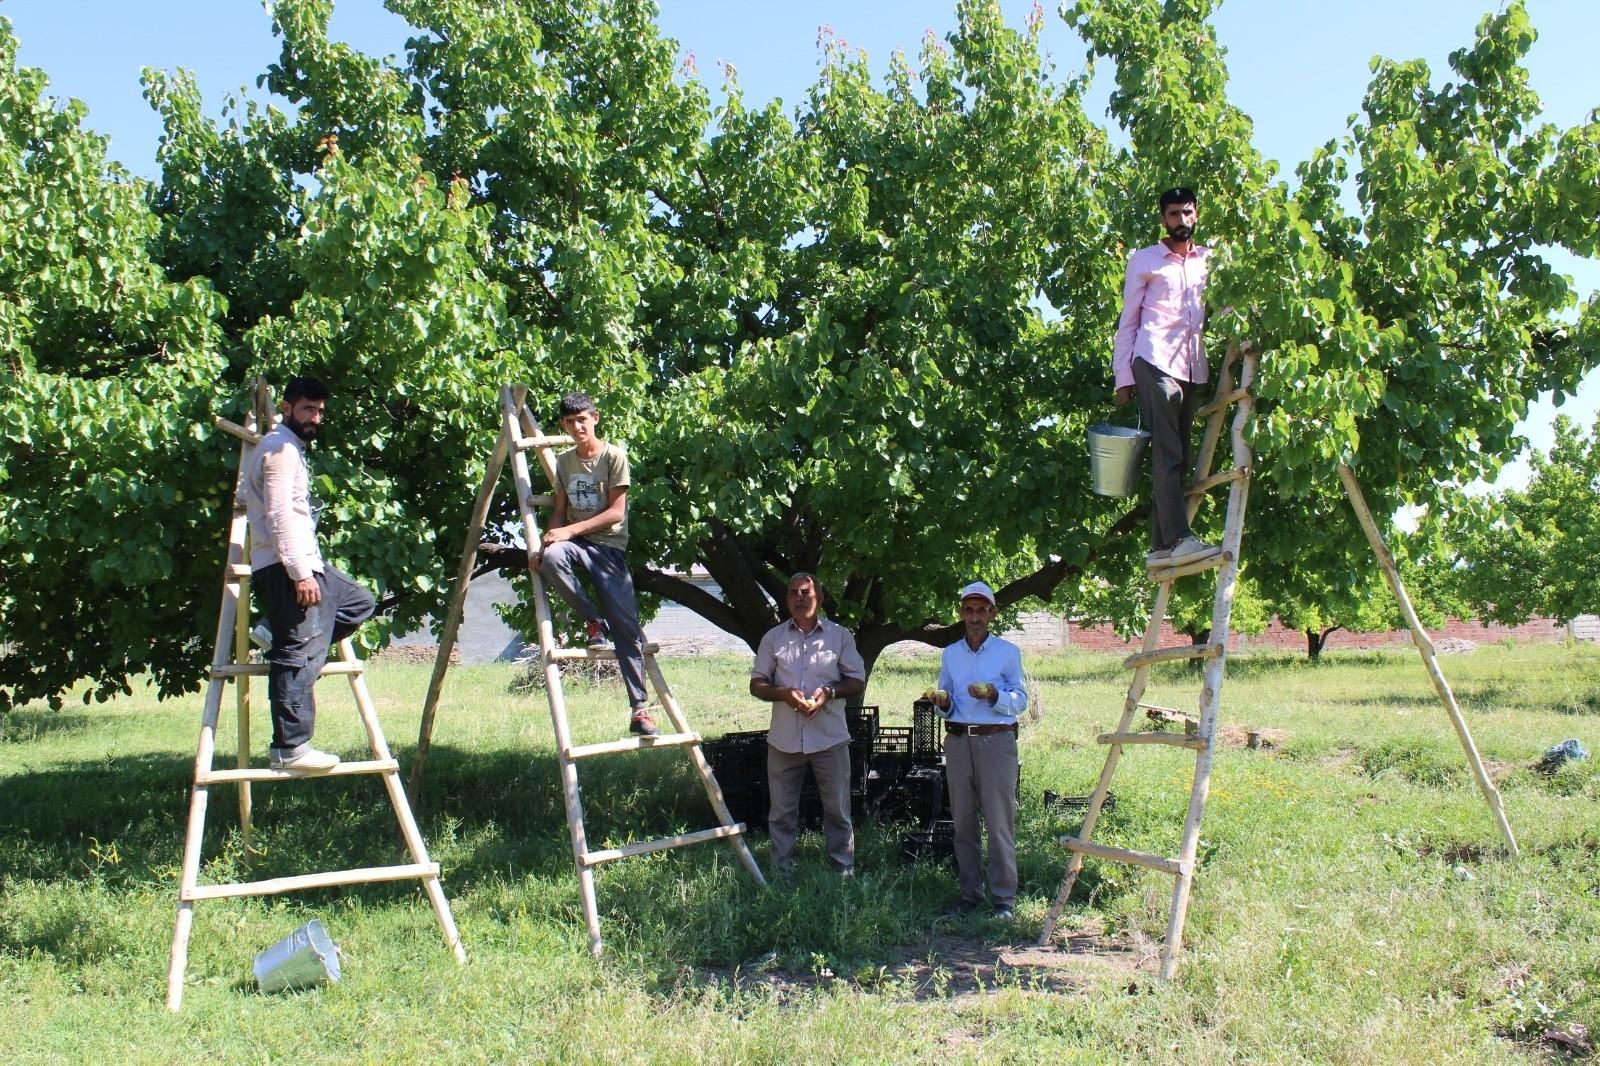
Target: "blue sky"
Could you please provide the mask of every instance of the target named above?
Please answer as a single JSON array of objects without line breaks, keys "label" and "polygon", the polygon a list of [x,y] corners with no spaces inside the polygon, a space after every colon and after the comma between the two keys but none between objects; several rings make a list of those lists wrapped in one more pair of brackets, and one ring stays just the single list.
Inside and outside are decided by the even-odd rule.
[{"label": "blue sky", "polygon": [[[44,68],[57,95],[77,97],[89,106],[89,126],[111,136],[111,155],[134,173],[153,177],[159,122],[140,94],[141,67],[192,69],[212,114],[220,113],[224,95],[245,88],[256,96],[255,79],[279,53],[267,15],[256,0],[0,0],[0,15],[12,21],[23,64]],[[1258,148],[1289,170],[1319,144],[1342,133],[1364,90],[1372,56],[1425,59],[1439,81],[1448,76],[1447,55],[1469,42],[1482,15],[1499,7],[1498,0],[1349,0],[1327,5],[1294,0],[1229,0],[1214,19],[1228,56],[1232,98],[1255,121]],[[720,83],[719,61],[734,64],[748,101],[782,98],[792,108],[816,76],[820,26],[864,50],[875,70],[882,71],[896,47],[914,57],[928,28],[942,36],[953,25],[954,0],[793,0],[785,5],[749,0],[659,0],[662,30],[696,58],[701,77],[714,88]],[[1528,59],[1534,87],[1545,103],[1547,120],[1564,127],[1578,124],[1600,103],[1593,48],[1600,37],[1600,3],[1595,0],[1527,0],[1531,20],[1540,35]],[[408,29],[376,0],[336,0],[332,33],[371,54],[401,54]],[[1083,47],[1046,2],[1044,39],[1060,75],[1075,73],[1083,63]],[[1563,409],[1588,426],[1600,405],[1599,370]],[[1552,260],[1587,292],[1600,289],[1600,265],[1557,254]],[[1543,403],[1530,417],[1527,431],[1535,446],[1547,446],[1553,408]],[[1001,0],[1008,21],[1019,26],[1034,6],[1030,0]],[[1519,463],[1501,481],[1524,479]]]}]

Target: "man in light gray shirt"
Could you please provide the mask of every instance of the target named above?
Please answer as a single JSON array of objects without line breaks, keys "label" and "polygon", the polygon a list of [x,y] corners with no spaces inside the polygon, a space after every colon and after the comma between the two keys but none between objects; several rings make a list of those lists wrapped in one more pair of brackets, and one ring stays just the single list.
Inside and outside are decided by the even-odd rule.
[{"label": "man in light gray shirt", "polygon": [[321,507],[311,492],[306,447],[320,433],[329,389],[315,378],[299,377],[288,382],[280,405],[281,421],[263,438],[248,460],[245,483],[253,587],[261,599],[270,631],[268,694],[273,724],[270,758],[272,768],[299,771],[327,771],[341,762],[338,756],[311,747],[315,723],[314,686],[332,644],[347,638],[374,613],[375,601],[370,593],[321,559],[316,526]]},{"label": "man in light gray shirt", "polygon": [[778,877],[785,880],[792,874],[792,853],[798,829],[800,790],[808,766],[816,779],[823,809],[825,838],[833,869],[842,876],[854,875],[854,841],[850,810],[849,732],[845,715],[845,698],[865,691],[865,668],[851,632],[819,615],[823,593],[814,574],[796,573],[787,586],[786,599],[791,618],[764,634],[752,668],[749,690],[753,697],[772,702],[772,712],[768,743],[768,780],[771,803],[768,824],[773,866]]}]

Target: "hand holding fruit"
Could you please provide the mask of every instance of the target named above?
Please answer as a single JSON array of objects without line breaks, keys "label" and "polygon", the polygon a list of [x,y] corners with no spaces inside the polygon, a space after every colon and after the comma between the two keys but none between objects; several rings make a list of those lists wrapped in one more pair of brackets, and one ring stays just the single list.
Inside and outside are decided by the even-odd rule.
[{"label": "hand holding fruit", "polygon": [[993,703],[998,695],[998,691],[994,685],[986,682],[969,684],[968,691],[973,698],[987,701]]},{"label": "hand holding fruit", "polygon": [[923,698],[929,701],[938,707],[947,709],[949,707],[950,699],[949,693],[945,690],[938,688],[928,688],[923,694]]}]

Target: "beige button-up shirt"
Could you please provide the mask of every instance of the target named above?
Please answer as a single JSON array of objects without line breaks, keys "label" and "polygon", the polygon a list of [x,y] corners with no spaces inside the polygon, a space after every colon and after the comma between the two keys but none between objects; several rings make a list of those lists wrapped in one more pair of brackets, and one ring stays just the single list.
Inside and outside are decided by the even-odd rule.
[{"label": "beige button-up shirt", "polygon": [[[824,685],[835,685],[845,677],[865,680],[864,664],[849,630],[823,617],[809,634],[802,633],[792,618],[769,630],[761,640],[750,677],[778,687],[798,689],[807,695]],[[809,754],[829,749],[849,740],[844,697],[836,697],[808,719],[781,700],[773,702],[768,744],[784,752]]]}]

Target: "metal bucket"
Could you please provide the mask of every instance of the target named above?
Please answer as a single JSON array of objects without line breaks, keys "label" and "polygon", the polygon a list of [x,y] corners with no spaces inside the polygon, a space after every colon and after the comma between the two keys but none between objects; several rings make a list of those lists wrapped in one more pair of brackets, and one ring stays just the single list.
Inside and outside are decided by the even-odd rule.
[{"label": "metal bucket", "polygon": [[1088,429],[1089,452],[1093,491],[1098,494],[1119,497],[1133,496],[1151,433],[1142,429],[1101,424]]},{"label": "metal bucket", "polygon": [[256,957],[253,969],[261,991],[267,993],[307,987],[340,980],[341,972],[338,947],[331,939],[318,919],[314,919]]}]

